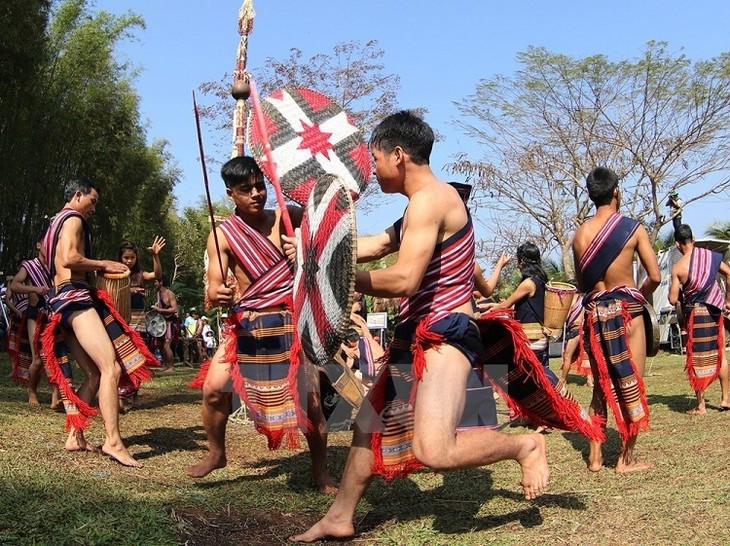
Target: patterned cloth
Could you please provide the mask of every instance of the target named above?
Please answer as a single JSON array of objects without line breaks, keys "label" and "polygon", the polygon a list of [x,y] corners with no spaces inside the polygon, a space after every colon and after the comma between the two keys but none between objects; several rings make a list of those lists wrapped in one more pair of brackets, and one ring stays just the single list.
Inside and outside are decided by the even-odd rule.
[{"label": "patterned cloth", "polygon": [[364,403],[360,418],[368,420],[368,430],[374,430],[371,443],[374,454],[373,472],[389,479],[405,475],[424,466],[414,457],[411,447],[413,435],[413,415],[418,383],[414,370],[421,368],[415,361],[427,350],[445,343],[454,346],[464,354],[473,366],[467,385],[465,409],[457,430],[481,426],[493,427],[497,422],[491,385],[499,391],[510,407],[540,425],[579,432],[592,439],[603,440],[602,422],[591,418],[561,383],[553,388],[542,365],[529,348],[520,324],[511,317],[511,312],[497,311],[483,315],[477,322],[462,313],[452,313],[426,329],[423,322],[417,325],[413,321],[400,322],[394,331],[394,339],[384,357],[388,365],[383,367],[367,397],[369,404]]},{"label": "patterned cloth", "polygon": [[[603,291],[587,295],[583,301],[586,311],[586,319],[584,325],[584,335],[589,339],[588,348],[592,363],[596,367],[598,380],[597,385],[601,390],[615,418],[617,429],[625,441],[634,436],[641,430],[649,428],[649,410],[643,379],[638,373],[631,354],[628,335],[632,318],[644,314],[646,301],[639,290],[626,287],[619,287],[611,291]],[[650,320],[646,315],[643,320]]]},{"label": "patterned cloth", "polygon": [[22,386],[28,386],[30,375],[30,367],[32,363],[31,341],[29,340],[28,319],[26,315],[22,318],[12,317],[9,332],[8,353],[10,357],[12,365],[12,377],[13,381]]},{"label": "patterned cloth", "polygon": [[687,320],[687,348],[685,369],[694,392],[704,391],[719,375],[724,347],[724,318],[722,314],[725,299],[716,277],[722,262],[722,254],[699,247],[693,247],[687,280],[682,287],[683,310]]},{"label": "patterned cloth", "polygon": [[239,309],[231,313],[226,325],[222,342],[227,344],[222,362],[206,362],[191,386],[201,388],[210,365],[221,365],[230,366],[233,389],[244,403],[257,431],[267,436],[269,449],[278,449],[284,440],[285,446],[291,448],[299,447],[299,431],[308,432],[310,427],[305,414],[299,403],[299,394],[296,387],[296,369],[290,365],[292,343],[294,330],[291,314],[288,310],[265,312],[248,311]]},{"label": "patterned cloth", "polygon": [[[290,310],[293,282],[291,266],[279,249],[267,238],[249,226],[235,214],[219,225],[237,261],[252,281],[229,316],[221,343],[227,343],[222,365],[229,365],[235,394],[244,402],[257,431],[265,435],[270,449],[276,449],[284,442],[287,447],[299,447],[299,431],[309,432],[312,426],[300,404],[297,380],[299,361],[292,358],[298,349]],[[210,360],[203,364],[197,376],[189,385],[194,388],[202,388],[211,364]],[[266,311],[267,307],[282,307],[276,311]]]},{"label": "patterned cloth", "polygon": [[[106,291],[96,289],[82,281],[73,281],[60,284],[52,293],[50,300],[53,311],[48,324],[43,329],[42,340],[46,369],[50,381],[59,387],[66,409],[66,429],[84,430],[88,426],[90,418],[96,414],[96,410],[78,397],[75,391],[70,387],[69,378],[63,365],[67,362],[68,349],[61,334],[64,329],[69,329],[68,318],[75,311],[92,308],[96,310],[114,347],[117,361],[121,366],[122,372],[121,384],[131,383],[136,389],[144,381],[150,379],[153,374],[149,367],[159,365],[136,331],[131,329],[114,307],[110,296]],[[62,295],[73,294],[75,299]]]},{"label": "patterned cloth", "polygon": [[597,283],[604,275],[609,266],[614,262],[628,241],[636,231],[640,224],[635,220],[624,217],[615,212],[607,221],[590,244],[581,257],[579,265],[582,274],[585,291],[590,292]]},{"label": "patterned cloth", "polygon": [[581,335],[583,320],[584,309],[581,301],[579,298],[572,306],[568,314],[566,321],[566,329],[565,342],[576,337],[581,336],[581,340],[578,344],[578,349],[574,354],[574,358],[571,364],[571,369],[584,376],[588,376],[592,375],[589,356],[585,349],[584,340]]}]

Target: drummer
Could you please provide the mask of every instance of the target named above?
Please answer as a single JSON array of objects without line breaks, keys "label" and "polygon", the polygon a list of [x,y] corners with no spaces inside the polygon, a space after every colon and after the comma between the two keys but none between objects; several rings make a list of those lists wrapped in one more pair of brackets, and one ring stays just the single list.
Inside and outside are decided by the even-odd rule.
[{"label": "drummer", "polygon": [[154,282],[157,289],[157,302],[151,306],[151,310],[155,311],[163,315],[166,321],[166,328],[165,332],[162,336],[155,338],[157,345],[161,352],[164,365],[163,372],[174,372],[174,355],[172,347],[177,340],[179,334],[178,307],[176,297],[173,291],[169,288],[167,279],[165,275],[161,275],[161,277]]},{"label": "drummer", "polygon": [[[203,405],[202,416],[209,443],[208,452],[202,461],[185,469],[187,476],[200,478],[226,465],[225,431],[231,408],[233,388],[245,403],[257,430],[266,435],[270,449],[277,449],[283,442],[290,447],[298,445],[300,429],[305,433],[312,460],[312,472],[317,487],[321,492],[334,493],[337,485],[329,475],[326,465],[327,437],[317,382],[317,375],[309,364],[301,365],[296,383],[308,389],[293,389],[290,383],[290,352],[294,331],[290,307],[293,288],[292,263],[283,253],[284,244],[293,242],[284,236],[280,209],[266,209],[267,190],[262,172],[252,157],[238,156],[224,164],[221,171],[227,194],[235,204],[235,213],[216,228],[219,255],[214,232],[208,237],[208,297],[214,305],[232,306],[226,333],[221,336],[219,347],[208,365],[204,366],[192,386],[203,386]],[[225,283],[221,273],[230,270],[234,273],[242,297],[234,302],[234,290]],[[303,213],[299,207],[288,207],[292,222],[296,226],[300,225]],[[236,343],[238,367],[228,360],[230,343]],[[299,392],[306,392],[306,415],[300,404]],[[312,426],[307,433],[307,417]]]},{"label": "drummer", "polygon": [[166,243],[165,239],[159,236],[155,236],[152,245],[146,249],[151,252],[153,261],[153,272],[143,271],[139,259],[139,248],[135,243],[128,241],[123,241],[119,247],[118,260],[129,268],[130,272],[131,300],[131,315],[130,326],[138,332],[144,338],[148,337],[145,326],[145,283],[162,278],[163,272],[160,257],[160,252]]}]

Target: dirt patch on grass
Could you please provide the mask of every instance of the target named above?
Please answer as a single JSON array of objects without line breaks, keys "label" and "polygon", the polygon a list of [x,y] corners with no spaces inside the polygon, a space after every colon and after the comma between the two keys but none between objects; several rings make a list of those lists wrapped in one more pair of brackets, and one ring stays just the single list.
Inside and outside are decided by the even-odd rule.
[{"label": "dirt patch on grass", "polygon": [[[212,513],[192,510],[171,511],[171,517],[176,521],[181,537],[181,543],[191,546],[238,546],[242,545],[253,546],[269,546],[283,544],[292,544],[287,537],[300,533],[316,522],[317,516],[313,514],[284,513],[276,511],[266,511],[251,509],[244,511],[229,506],[216,513]],[[371,541],[356,538],[349,541],[324,541],[317,543],[322,545],[337,544],[366,544]]]}]

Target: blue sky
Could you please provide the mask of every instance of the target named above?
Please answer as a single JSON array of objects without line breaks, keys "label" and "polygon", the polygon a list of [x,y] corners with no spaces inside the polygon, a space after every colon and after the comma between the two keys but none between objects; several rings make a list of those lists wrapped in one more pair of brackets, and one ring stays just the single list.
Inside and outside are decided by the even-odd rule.
[{"label": "blue sky", "polygon": [[[400,107],[427,107],[426,120],[445,138],[435,146],[432,165],[437,174],[456,152],[473,149],[471,143],[451,126],[456,113],[453,103],[471,94],[479,80],[498,74],[510,75],[517,69],[516,54],[533,45],[580,58],[601,52],[614,60],[637,57],[648,40],[667,40],[672,51],[682,50],[690,59],[709,59],[728,49],[727,24],[730,19],[730,2],[695,0],[594,2],[573,0],[492,2],[488,1],[372,0],[253,0],[257,14],[248,49],[250,68],[262,66],[267,57],[284,58],[293,46],[303,50],[305,57],[321,52],[329,52],[337,42],[376,39],[385,51],[384,63],[387,71],[401,75]],[[120,53],[142,70],[135,84],[141,98],[142,117],[147,121],[149,139],[166,138],[183,176],[175,191],[182,206],[194,203],[203,192],[190,92],[203,82],[215,80],[233,69],[238,41],[237,17],[240,0],[99,0],[92,6],[118,14],[131,11],[144,17],[147,27],[120,48]],[[699,235],[714,220],[727,221],[727,194],[687,207],[684,217]],[[406,201],[393,196],[388,205],[358,219],[358,231],[372,233],[385,228],[399,215]],[[211,190],[214,200],[225,195],[216,169],[210,169]],[[208,153],[213,149],[213,134],[204,135]]]}]

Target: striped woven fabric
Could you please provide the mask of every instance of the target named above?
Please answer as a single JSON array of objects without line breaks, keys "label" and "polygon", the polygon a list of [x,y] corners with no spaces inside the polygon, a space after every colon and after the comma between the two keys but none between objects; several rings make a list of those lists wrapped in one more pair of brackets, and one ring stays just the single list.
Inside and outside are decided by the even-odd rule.
[{"label": "striped woven fabric", "polygon": [[231,376],[235,394],[244,402],[257,431],[266,435],[269,449],[276,449],[284,442],[285,446],[291,448],[299,447],[299,431],[306,432],[312,427],[299,403],[299,393],[297,389],[297,368],[290,364],[292,342],[294,330],[290,311],[263,312],[241,311],[232,313],[224,335],[227,346],[224,361],[214,365],[238,364],[231,366]]},{"label": "striped woven fabric", "polygon": [[682,287],[683,304],[703,303],[721,310],[724,306],[724,295],[719,284],[716,279],[723,258],[722,254],[695,246],[692,250],[687,280]]},{"label": "striped woven fabric", "polygon": [[254,310],[284,304],[290,301],[293,287],[293,276],[292,267],[280,250],[267,238],[255,230],[234,214],[224,221],[220,226],[236,259],[251,280],[251,284],[246,290],[237,305],[242,308]]},{"label": "striped woven fabric", "polygon": [[[401,299],[399,315],[399,320],[420,320],[427,316],[429,322],[435,322],[447,316],[451,310],[471,300],[473,294],[474,234],[471,217],[469,217],[466,224],[457,232],[436,246],[418,290],[414,296]],[[401,218],[393,226],[400,242],[403,219]]]},{"label": "striped woven fabric", "polygon": [[641,430],[649,428],[649,409],[643,379],[638,373],[632,357],[628,340],[628,331],[632,318],[643,314],[645,300],[638,290],[626,287],[619,287],[611,291],[604,291],[587,295],[584,301],[587,312],[584,331],[589,340],[589,351],[598,373],[598,384],[615,418],[617,429],[625,441],[634,436]]},{"label": "striped woven fabric", "polygon": [[696,303],[689,306],[684,306],[684,313],[688,317],[687,324],[688,338],[686,348],[686,361],[685,370],[693,390],[697,392],[706,389],[719,375],[722,359],[721,351],[724,350],[724,318],[718,308],[700,303]]},{"label": "striped woven fabric", "polygon": [[[131,329],[114,307],[110,295],[102,290],[96,290],[84,282],[72,281],[60,285],[52,314],[41,335],[46,368],[49,380],[58,386],[67,409],[66,416],[66,429],[84,430],[88,426],[90,418],[96,414],[96,410],[87,402],[78,397],[69,381],[69,374],[64,369],[67,360],[68,348],[61,337],[63,313],[73,302],[75,309],[94,308],[102,321],[109,339],[114,347],[117,361],[121,366],[123,375],[136,389],[144,381],[152,378],[151,366],[160,366],[158,362],[146,346],[137,332]],[[62,297],[64,293],[73,293],[76,299]]]},{"label": "striped woven fabric", "polygon": [[11,358],[13,372],[12,377],[13,381],[22,386],[27,386],[30,378],[30,368],[32,361],[32,355],[29,337],[28,320],[26,316],[21,319],[14,319],[11,328],[11,334],[9,338],[8,351]]},{"label": "striped woven fabric", "polygon": [[639,227],[639,223],[635,220],[624,217],[615,212],[607,221],[581,256],[579,265],[582,273],[584,287],[586,291],[590,291],[603,276],[608,268],[613,262]]}]

